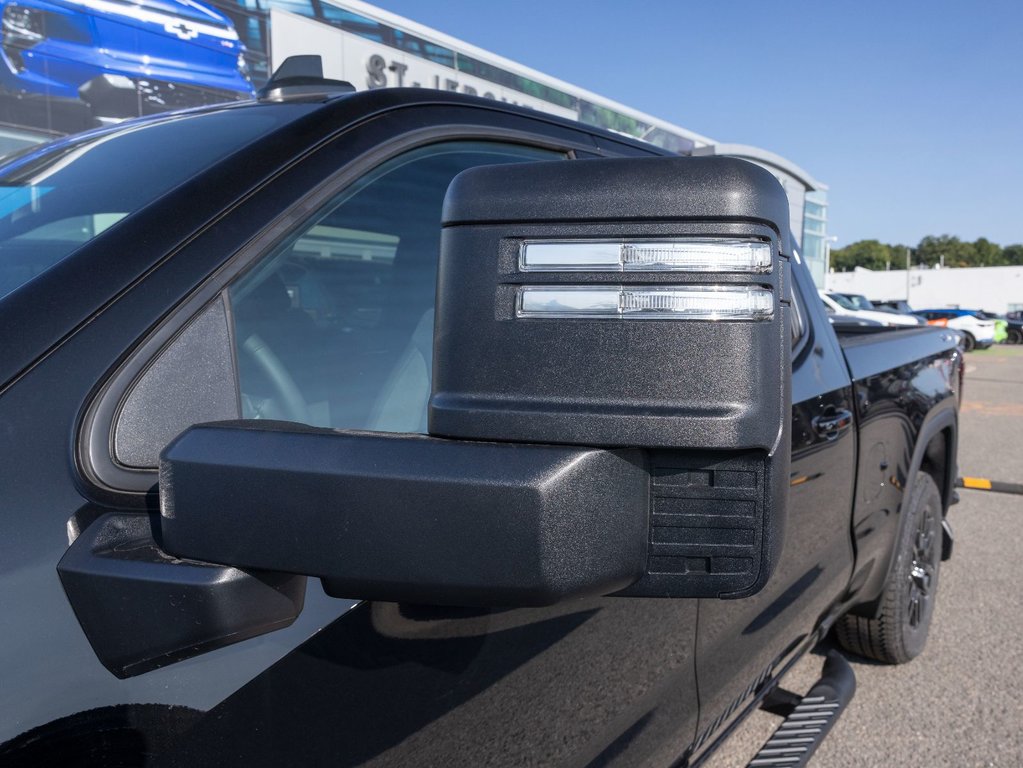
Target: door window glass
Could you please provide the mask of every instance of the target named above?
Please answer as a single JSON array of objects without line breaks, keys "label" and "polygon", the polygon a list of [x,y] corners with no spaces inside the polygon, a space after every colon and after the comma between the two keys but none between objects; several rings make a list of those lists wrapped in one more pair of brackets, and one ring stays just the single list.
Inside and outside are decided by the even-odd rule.
[{"label": "door window glass", "polygon": [[535,148],[486,142],[451,142],[418,149],[387,162],[338,196],[276,247],[230,289],[242,411],[244,418],[293,420],[317,426],[425,433],[427,403],[431,388],[433,319],[442,201],[451,179],[462,170],[479,165],[554,159],[565,155]]}]

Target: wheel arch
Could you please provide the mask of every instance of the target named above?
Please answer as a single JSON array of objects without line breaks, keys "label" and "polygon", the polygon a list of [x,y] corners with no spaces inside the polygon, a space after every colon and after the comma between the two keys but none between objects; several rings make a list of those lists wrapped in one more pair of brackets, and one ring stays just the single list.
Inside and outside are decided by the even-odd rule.
[{"label": "wheel arch", "polygon": [[[924,421],[918,433],[899,508],[899,524],[895,529],[896,533],[884,564],[884,579],[879,583],[886,584],[895,565],[898,553],[896,545],[903,522],[902,508],[912,498],[919,474],[923,472],[931,477],[937,486],[942,499],[942,517],[946,515],[953,498],[957,468],[958,415],[954,398],[946,398],[934,408]],[[880,593],[852,608],[850,612],[860,616],[876,618],[881,608]]]}]

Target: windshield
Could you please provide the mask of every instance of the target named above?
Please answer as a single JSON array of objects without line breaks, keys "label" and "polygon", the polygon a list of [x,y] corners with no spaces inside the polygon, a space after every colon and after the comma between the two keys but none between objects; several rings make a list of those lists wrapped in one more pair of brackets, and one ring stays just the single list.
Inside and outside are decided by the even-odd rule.
[{"label": "windshield", "polygon": [[862,295],[846,294],[844,297],[852,304],[855,309],[864,310],[874,310],[875,308],[871,301]]},{"label": "windshield", "polygon": [[846,296],[834,293],[828,293],[828,297],[841,307],[848,310],[856,310],[857,308]]},{"label": "windshield", "polygon": [[114,129],[61,140],[11,158],[0,169],[0,298],[17,289],[120,221],[231,153],[297,116],[296,110],[275,106],[184,113],[125,124]]}]

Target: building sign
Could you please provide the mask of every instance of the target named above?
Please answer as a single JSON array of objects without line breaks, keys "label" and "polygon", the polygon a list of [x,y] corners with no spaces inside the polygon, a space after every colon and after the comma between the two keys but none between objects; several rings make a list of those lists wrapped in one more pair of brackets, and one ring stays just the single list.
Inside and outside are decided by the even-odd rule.
[{"label": "building sign", "polygon": [[447,57],[440,51],[434,53],[434,59],[450,58],[451,66],[369,40],[350,32],[290,13],[273,9],[270,14],[272,69],[276,68],[288,55],[319,54],[323,59],[324,77],[349,81],[359,90],[387,87],[420,87],[464,93],[531,108],[572,119],[578,119],[578,112],[520,92],[456,69],[454,51]]}]

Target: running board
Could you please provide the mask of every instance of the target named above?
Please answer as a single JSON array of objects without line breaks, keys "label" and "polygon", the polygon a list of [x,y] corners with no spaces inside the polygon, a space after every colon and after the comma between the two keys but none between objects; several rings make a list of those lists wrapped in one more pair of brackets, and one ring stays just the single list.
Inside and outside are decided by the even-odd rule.
[{"label": "running board", "polygon": [[776,713],[785,709],[785,720],[750,762],[747,768],[795,768],[806,766],[810,758],[823,741],[855,693],[855,678],[852,668],[841,654],[833,650],[828,653],[820,678],[805,696],[800,698],[795,694],[779,689],[768,696],[762,707]]}]

